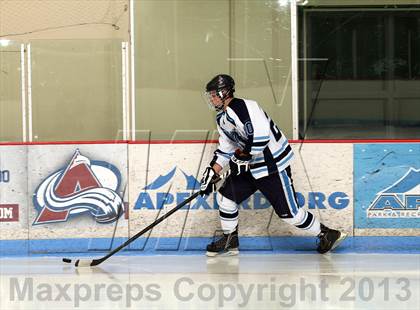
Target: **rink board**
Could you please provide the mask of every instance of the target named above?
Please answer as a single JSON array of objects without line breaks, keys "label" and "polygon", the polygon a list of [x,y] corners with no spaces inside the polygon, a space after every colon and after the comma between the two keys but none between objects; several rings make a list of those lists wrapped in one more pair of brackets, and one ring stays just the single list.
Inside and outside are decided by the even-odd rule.
[{"label": "rink board", "polygon": [[[106,251],[139,231],[197,191],[201,173],[210,161],[217,144],[211,143],[151,143],[113,144],[72,144],[0,146],[0,251],[2,255],[17,253],[25,254],[44,253]],[[295,153],[292,169],[294,183],[299,203],[328,225],[345,231],[351,236],[419,236],[418,217],[374,220],[366,212],[366,203],[372,203],[386,186],[386,182],[379,184],[374,178],[375,165],[380,165],[379,179],[390,181],[389,187],[405,173],[403,167],[412,170],[408,182],[400,182],[400,189],[406,190],[412,203],[420,182],[415,185],[420,155],[420,143],[370,144],[334,143],[305,143],[292,145]],[[208,197],[200,197],[176,213],[129,246],[128,250],[160,253],[164,251],[202,251],[205,244],[220,232],[217,203],[212,195]],[[257,192],[240,206],[239,232],[243,240],[258,240],[258,242],[243,241],[240,246],[249,251],[276,250],[303,243],[303,248],[311,248],[314,241],[312,237],[282,222],[261,193]],[[112,183],[107,178],[116,179],[112,192],[120,197],[122,215],[110,219],[108,223],[100,223],[100,214],[107,206],[83,208],[79,195],[89,190],[97,197],[102,194],[94,187],[105,187]],[[409,211],[415,215],[415,207],[410,204]],[[353,242],[349,242],[348,247],[358,248]],[[64,203],[59,199],[64,195]]]}]

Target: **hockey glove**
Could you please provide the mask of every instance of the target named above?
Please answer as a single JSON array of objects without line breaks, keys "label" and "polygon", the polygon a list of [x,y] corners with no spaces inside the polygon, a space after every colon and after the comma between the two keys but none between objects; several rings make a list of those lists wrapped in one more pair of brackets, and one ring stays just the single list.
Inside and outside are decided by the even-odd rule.
[{"label": "hockey glove", "polygon": [[237,150],[232,156],[229,163],[232,176],[233,175],[239,175],[249,170],[249,164],[252,158],[253,157],[249,154],[242,153],[240,150]]},{"label": "hockey glove", "polygon": [[201,195],[209,195],[215,191],[216,187],[216,182],[219,178],[219,176],[212,167],[208,166],[205,170],[202,177],[200,187]]}]

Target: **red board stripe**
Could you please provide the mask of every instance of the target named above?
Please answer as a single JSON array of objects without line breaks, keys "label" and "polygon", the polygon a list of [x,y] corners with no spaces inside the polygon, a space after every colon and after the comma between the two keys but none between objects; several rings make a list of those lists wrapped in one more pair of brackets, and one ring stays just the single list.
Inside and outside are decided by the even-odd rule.
[{"label": "red board stripe", "polygon": [[[37,142],[0,142],[0,146],[14,146],[37,145],[56,145],[87,144],[193,144],[216,143],[219,141],[217,140],[149,140],[138,140],[134,141],[124,140],[93,140],[91,141],[59,141]],[[332,143],[330,144],[339,143],[351,143],[355,144],[360,143],[420,143],[420,139],[319,139],[315,140],[289,140],[289,142],[294,143]]]}]

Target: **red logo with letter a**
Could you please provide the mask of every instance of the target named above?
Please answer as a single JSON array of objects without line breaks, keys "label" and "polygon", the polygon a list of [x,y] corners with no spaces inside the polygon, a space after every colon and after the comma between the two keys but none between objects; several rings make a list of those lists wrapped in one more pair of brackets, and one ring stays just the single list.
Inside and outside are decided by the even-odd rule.
[{"label": "red logo with letter a", "polygon": [[119,190],[121,182],[121,173],[117,168],[109,163],[101,161],[94,161],[83,155],[77,149],[72,158],[66,167],[55,172],[42,181],[36,190],[33,196],[33,202],[38,214],[33,224],[34,225],[67,221],[70,216],[74,216],[87,213],[96,220],[96,222],[105,224],[114,222],[124,213],[123,206],[123,198],[119,196]]}]

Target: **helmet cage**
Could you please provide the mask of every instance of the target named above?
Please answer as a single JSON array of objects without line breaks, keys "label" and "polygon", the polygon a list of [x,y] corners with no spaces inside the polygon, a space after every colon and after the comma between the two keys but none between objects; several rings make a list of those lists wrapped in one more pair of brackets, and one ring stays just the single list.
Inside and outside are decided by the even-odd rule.
[{"label": "helmet cage", "polygon": [[227,88],[223,88],[221,89],[213,90],[209,90],[204,92],[204,96],[207,103],[212,110],[220,111],[223,109],[225,100],[231,97],[232,91],[232,90]]}]

